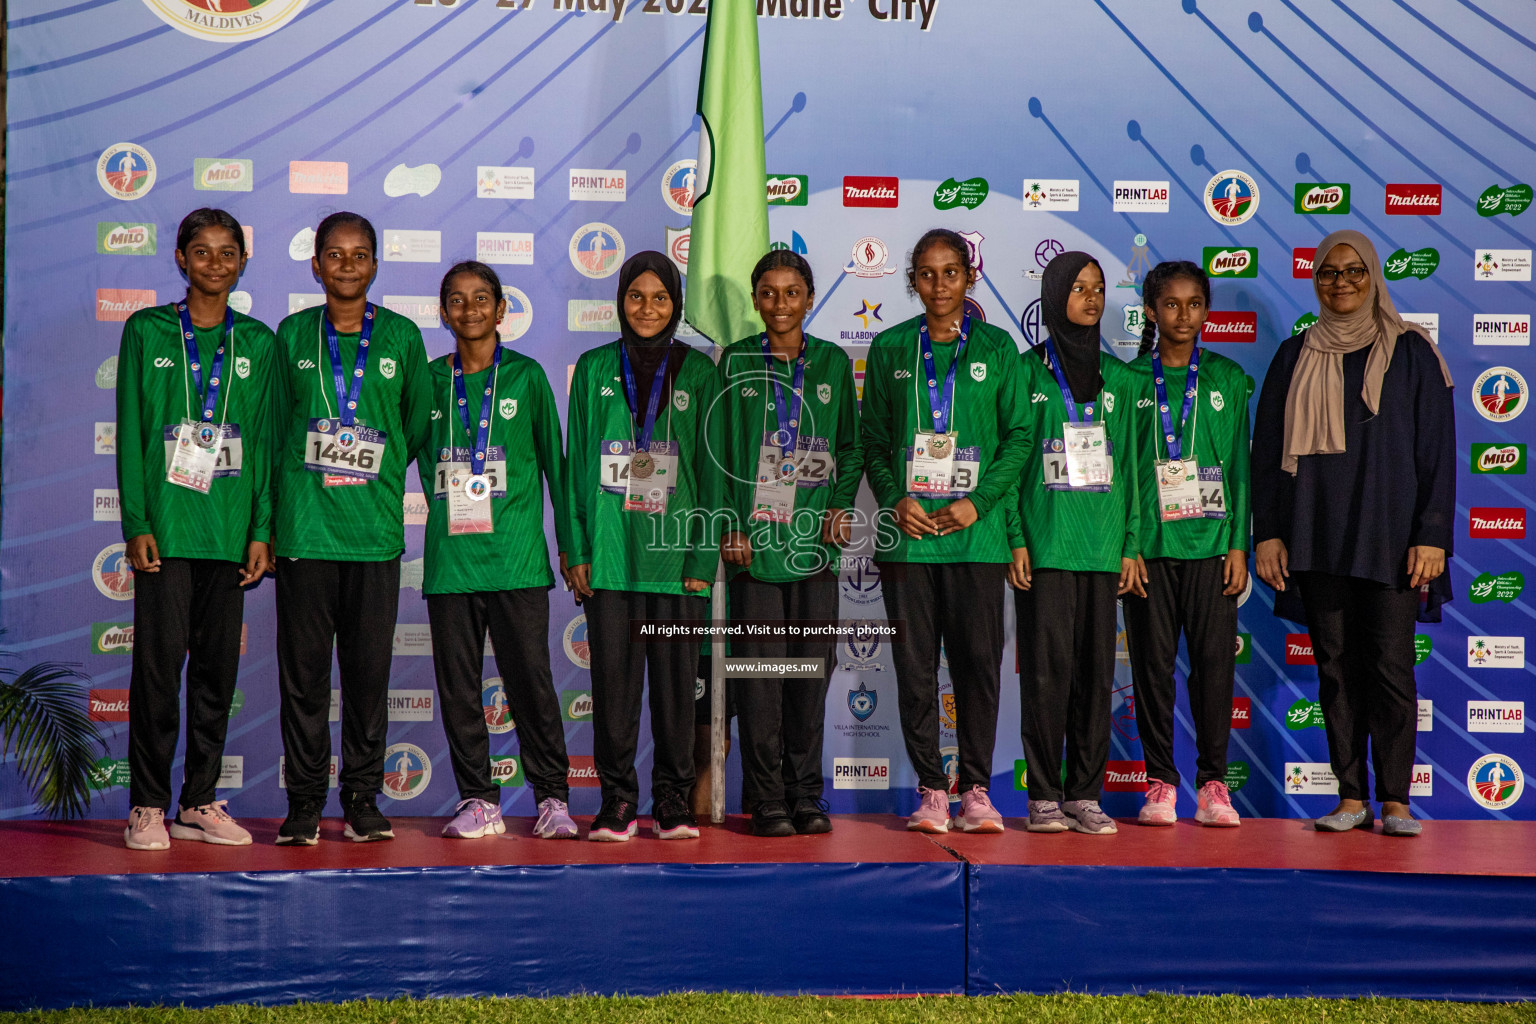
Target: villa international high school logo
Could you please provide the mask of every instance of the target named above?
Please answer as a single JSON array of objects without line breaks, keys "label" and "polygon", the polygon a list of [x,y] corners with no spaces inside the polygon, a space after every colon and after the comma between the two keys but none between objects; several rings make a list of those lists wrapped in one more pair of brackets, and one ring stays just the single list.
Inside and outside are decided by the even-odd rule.
[{"label": "villa international high school logo", "polygon": [[259,38],[277,30],[292,21],[302,12],[309,0],[143,0],[146,6],[168,24],[189,35],[218,42],[237,42]]}]

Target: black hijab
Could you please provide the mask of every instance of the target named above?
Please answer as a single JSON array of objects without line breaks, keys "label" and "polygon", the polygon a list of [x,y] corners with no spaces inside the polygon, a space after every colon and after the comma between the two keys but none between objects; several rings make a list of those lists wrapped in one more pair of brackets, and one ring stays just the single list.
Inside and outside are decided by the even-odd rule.
[{"label": "black hijab", "polygon": [[[623,343],[627,350],[635,376],[640,408],[632,410],[637,417],[642,416],[651,383],[663,357],[667,354],[683,313],[683,298],[681,277],[675,265],[661,252],[649,250],[636,253],[625,262],[620,270],[617,297],[617,312]],[[652,338],[642,338],[631,328],[624,311],[625,295],[635,280],[648,271],[656,274],[672,299],[673,309],[671,318],[664,329]],[[665,386],[670,390],[687,352],[686,346],[672,346]]]},{"label": "black hijab", "polygon": [[1073,284],[1081,271],[1090,264],[1103,270],[1096,259],[1082,251],[1068,251],[1059,254],[1050,261],[1043,272],[1041,290],[1041,315],[1060,360],[1074,400],[1081,403],[1091,400],[1102,388],[1100,369],[1101,334],[1099,324],[1081,325],[1071,322],[1067,314],[1067,305]]}]

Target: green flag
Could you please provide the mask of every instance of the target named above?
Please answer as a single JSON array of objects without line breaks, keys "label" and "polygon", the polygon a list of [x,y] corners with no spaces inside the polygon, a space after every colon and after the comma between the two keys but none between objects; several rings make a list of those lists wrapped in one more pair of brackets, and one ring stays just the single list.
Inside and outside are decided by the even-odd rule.
[{"label": "green flag", "polygon": [[765,157],[756,5],[749,0],[716,0],[708,10],[697,111],[701,119],[697,174],[698,185],[692,215],[685,308],[686,319],[696,330],[722,346],[759,331],[762,326],[751,305],[750,272],[768,248]]}]

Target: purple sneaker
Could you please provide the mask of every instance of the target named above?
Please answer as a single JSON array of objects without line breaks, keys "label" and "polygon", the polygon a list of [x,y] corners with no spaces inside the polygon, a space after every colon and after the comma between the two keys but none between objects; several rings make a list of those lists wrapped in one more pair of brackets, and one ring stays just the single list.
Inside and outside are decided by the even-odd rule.
[{"label": "purple sneaker", "polygon": [[533,828],[534,835],[542,839],[579,839],[577,826],[569,815],[567,803],[553,797],[549,797],[539,803],[540,814]]},{"label": "purple sneaker", "polygon": [[949,831],[949,809],[948,794],[946,790],[926,788],[918,785],[917,790],[921,800],[919,808],[910,815],[907,822],[907,829],[932,834],[943,834]]},{"label": "purple sneaker", "polygon": [[481,799],[472,798],[461,801],[456,808],[455,816],[442,830],[442,837],[472,839],[505,833],[506,829],[499,807]]},{"label": "purple sneaker", "polygon": [[1061,810],[1069,820],[1069,827],[1074,831],[1091,835],[1109,835],[1116,834],[1118,830],[1115,821],[1102,811],[1098,801],[1089,800],[1065,801],[1061,806]]}]

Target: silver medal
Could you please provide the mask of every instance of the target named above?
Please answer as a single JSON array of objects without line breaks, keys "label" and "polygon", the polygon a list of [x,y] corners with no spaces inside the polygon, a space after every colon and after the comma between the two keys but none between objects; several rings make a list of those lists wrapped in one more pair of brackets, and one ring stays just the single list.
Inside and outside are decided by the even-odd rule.
[{"label": "silver medal", "polygon": [[489,479],[485,474],[476,474],[471,476],[465,481],[463,486],[464,492],[468,498],[474,501],[483,501],[491,494],[491,487]]},{"label": "silver medal", "polygon": [[631,477],[638,479],[647,479],[655,472],[655,461],[648,452],[636,451],[632,456],[630,466]]},{"label": "silver medal", "polygon": [[929,440],[929,455],[936,459],[946,459],[953,453],[954,445],[952,438],[947,433],[934,433]]}]

